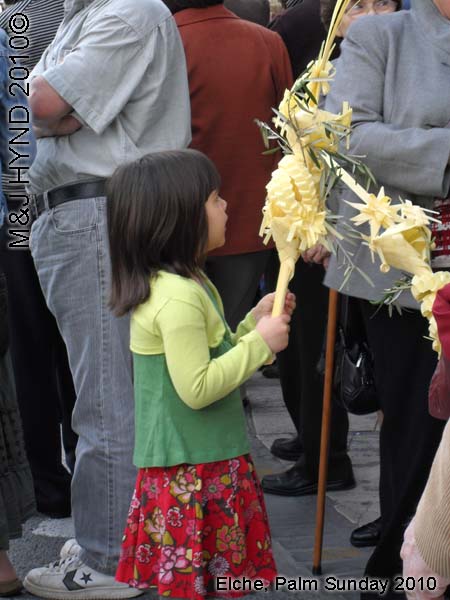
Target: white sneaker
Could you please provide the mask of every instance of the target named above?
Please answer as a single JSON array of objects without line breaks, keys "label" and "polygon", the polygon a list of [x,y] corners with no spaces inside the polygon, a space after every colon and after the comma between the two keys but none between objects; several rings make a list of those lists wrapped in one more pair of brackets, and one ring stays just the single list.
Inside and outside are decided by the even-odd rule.
[{"label": "white sneaker", "polygon": [[78,600],[110,600],[136,597],[144,593],[144,591],[130,587],[126,584],[115,581],[114,577],[100,573],[85,565],[76,554],[43,567],[31,570],[26,576],[23,583],[27,591],[41,598],[64,600],[74,598]]},{"label": "white sneaker", "polygon": [[73,538],[66,541],[62,547],[60,553],[60,558],[63,559],[67,558],[70,556],[78,556],[81,551],[81,547],[75,538]]}]

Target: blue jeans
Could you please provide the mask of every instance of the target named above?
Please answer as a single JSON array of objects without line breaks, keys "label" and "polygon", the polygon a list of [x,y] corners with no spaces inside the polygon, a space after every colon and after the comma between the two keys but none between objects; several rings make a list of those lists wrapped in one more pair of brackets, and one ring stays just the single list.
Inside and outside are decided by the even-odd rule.
[{"label": "blue jeans", "polygon": [[41,214],[32,227],[30,246],[38,275],[49,308],[54,315],[66,345],[77,396],[71,424],[79,437],[76,453],[76,465],[72,483],[72,510],[77,541],[83,549],[82,559],[92,568],[105,573],[114,574],[118,559],[122,535],[137,472],[131,463],[134,441],[134,408],[132,382],[131,355],[129,349],[129,318],[115,318],[108,308],[110,285],[110,265],[105,198],[93,198],[68,202]]}]

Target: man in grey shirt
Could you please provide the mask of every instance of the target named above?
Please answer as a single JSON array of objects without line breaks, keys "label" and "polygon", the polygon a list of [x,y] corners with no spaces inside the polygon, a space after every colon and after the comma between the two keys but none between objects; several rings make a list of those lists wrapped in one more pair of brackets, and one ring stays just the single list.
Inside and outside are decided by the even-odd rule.
[{"label": "man in grey shirt", "polygon": [[72,507],[76,538],[80,548],[56,563],[31,571],[23,582],[29,591],[42,598],[124,598],[140,595],[140,591],[114,581],[114,574],[135,475],[132,459],[134,432],[134,418],[128,318],[114,318],[108,308],[110,272],[104,181],[120,165],[151,152],[186,147],[190,140],[190,107],[184,54],[175,23],[161,0],[66,0],[64,19],[55,38],[32,73],[30,101],[38,144],[37,157],[29,172],[29,189],[36,218],[31,231],[30,247],[46,300],[57,321],[67,347],[77,395],[73,416],[73,428],[79,436],[76,465],[72,485]]}]

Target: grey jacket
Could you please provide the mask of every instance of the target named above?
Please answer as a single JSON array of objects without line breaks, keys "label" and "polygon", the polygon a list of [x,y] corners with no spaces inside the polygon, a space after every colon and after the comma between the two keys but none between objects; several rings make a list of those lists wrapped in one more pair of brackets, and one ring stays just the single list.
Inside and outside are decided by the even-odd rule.
[{"label": "grey jacket", "polygon": [[[450,22],[439,13],[432,0],[412,0],[412,11],[401,11],[394,14],[364,17],[352,25],[342,46],[342,53],[337,65],[337,74],[326,103],[326,109],[335,112],[340,111],[344,100],[348,100],[353,109],[353,123],[355,127],[351,140],[351,153],[362,156],[380,185],[384,185],[386,193],[393,198],[406,198],[425,207],[430,207],[435,196],[446,197],[450,186],[450,170],[447,163],[450,155],[450,88]],[[380,260],[376,258],[373,264],[368,247],[360,244],[349,248],[354,254],[353,260],[374,282],[373,288],[356,271],[342,291],[349,295],[372,300],[380,300],[385,289],[391,287],[402,275],[393,268],[386,276],[379,271]],[[325,282],[327,286],[339,290],[343,281],[342,253],[331,259]],[[359,201],[346,187],[339,195],[339,213],[347,219],[356,213],[343,200]],[[418,308],[409,292],[401,295],[400,304]]]}]

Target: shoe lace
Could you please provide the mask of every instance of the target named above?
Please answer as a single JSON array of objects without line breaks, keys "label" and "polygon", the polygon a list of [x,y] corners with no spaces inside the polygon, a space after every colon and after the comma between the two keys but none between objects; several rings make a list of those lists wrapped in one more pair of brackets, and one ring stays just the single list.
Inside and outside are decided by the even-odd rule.
[{"label": "shoe lace", "polygon": [[48,568],[50,568],[56,572],[60,573],[61,572],[65,572],[69,566],[73,563],[78,563],[78,556],[72,556],[74,555],[63,558],[48,564]]}]

